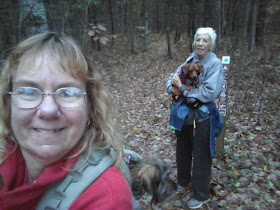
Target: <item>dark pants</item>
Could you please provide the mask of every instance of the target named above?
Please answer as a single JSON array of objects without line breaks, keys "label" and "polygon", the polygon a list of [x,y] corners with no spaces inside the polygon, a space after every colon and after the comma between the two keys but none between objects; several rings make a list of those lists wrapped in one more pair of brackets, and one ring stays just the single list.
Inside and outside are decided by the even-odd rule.
[{"label": "dark pants", "polygon": [[[210,197],[209,193],[211,176],[212,160],[210,156],[210,147],[209,142],[210,128],[209,119],[202,122],[196,124],[195,136],[193,136],[193,126],[184,126],[181,132],[176,131],[177,141],[176,150],[177,176],[178,184],[182,186],[187,186],[191,181],[193,190],[193,198],[197,200],[202,201],[206,200]],[[191,166],[193,161],[193,167]]]}]

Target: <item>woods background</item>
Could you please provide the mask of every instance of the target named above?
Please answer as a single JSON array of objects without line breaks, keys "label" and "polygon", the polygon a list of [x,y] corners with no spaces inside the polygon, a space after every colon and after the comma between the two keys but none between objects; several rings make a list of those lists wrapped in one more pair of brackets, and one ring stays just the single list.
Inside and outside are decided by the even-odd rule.
[{"label": "woods background", "polygon": [[[280,209],[280,99],[280,33],[280,0],[133,0],[1,0],[0,9],[0,60],[5,59],[14,44],[34,33],[49,31],[63,32],[74,37],[85,49],[93,64],[103,75],[103,81],[112,94],[126,144],[142,155],[158,155],[174,169],[172,177],[176,180],[175,146],[177,138],[168,126],[170,97],[165,93],[165,80],[185,59],[191,52],[192,38],[197,28],[208,26],[216,30],[218,37],[215,52],[220,58],[224,55],[231,56],[231,61],[228,79],[227,117],[224,152],[213,159],[211,190],[211,201],[203,206],[204,209]],[[185,209],[185,202],[191,194],[190,188],[177,193],[170,201],[155,209]],[[140,201],[145,210],[150,208],[148,196]]]},{"label": "woods background", "polygon": [[[280,22],[280,3],[276,0],[198,0],[99,0],[2,0],[0,7],[0,50],[5,53],[9,48],[19,41],[32,34],[48,30],[52,31],[63,32],[73,36],[80,41],[85,46],[89,46],[91,42],[88,32],[91,28],[91,24],[101,24],[107,28],[106,34],[108,39],[114,39],[116,35],[127,35],[128,49],[132,52],[136,51],[135,46],[136,39],[140,32],[144,39],[148,43],[150,34],[167,33],[174,34],[170,39],[176,43],[182,38],[182,34],[187,33],[187,37],[191,40],[197,28],[203,26],[208,26],[213,27],[217,31],[220,42],[218,42],[218,50],[221,41],[227,39],[230,43],[230,51],[241,47],[248,46],[251,50],[264,45],[267,38],[274,34],[278,34]],[[169,49],[169,56],[171,57],[171,49]],[[102,40],[106,43],[106,38]],[[169,40],[169,34],[166,36]],[[191,52],[191,45],[189,49]]]}]

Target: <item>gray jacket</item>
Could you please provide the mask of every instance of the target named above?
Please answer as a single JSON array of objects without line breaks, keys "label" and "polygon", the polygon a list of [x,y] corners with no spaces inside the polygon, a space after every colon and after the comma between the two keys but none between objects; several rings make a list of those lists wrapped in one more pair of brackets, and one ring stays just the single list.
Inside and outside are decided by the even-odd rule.
[{"label": "gray jacket", "polygon": [[[183,64],[180,65],[176,70],[176,72],[180,71],[181,67],[187,63],[198,63],[203,64],[204,68],[203,72],[199,75],[199,81],[200,85],[199,88],[193,88],[189,91],[184,89],[183,93],[184,97],[193,97],[199,100],[204,103],[211,102],[213,102],[218,96],[221,90],[223,83],[223,69],[221,59],[217,58],[216,54],[210,51],[206,57],[203,60],[199,60],[195,52],[192,53]],[[170,94],[171,94],[172,84],[172,78],[174,74],[173,72],[168,78],[166,82],[166,92]]]}]

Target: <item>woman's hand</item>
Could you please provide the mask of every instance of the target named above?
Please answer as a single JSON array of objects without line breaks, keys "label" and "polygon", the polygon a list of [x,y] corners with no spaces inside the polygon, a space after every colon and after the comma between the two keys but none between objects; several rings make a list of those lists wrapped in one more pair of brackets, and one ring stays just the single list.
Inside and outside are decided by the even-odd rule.
[{"label": "woman's hand", "polygon": [[182,91],[181,91],[176,87],[172,87],[171,92],[173,95],[178,96],[182,96],[183,95]]},{"label": "woman's hand", "polygon": [[174,74],[172,80],[172,85],[178,88],[181,88],[179,87],[183,84],[182,83],[178,75],[176,74]]}]

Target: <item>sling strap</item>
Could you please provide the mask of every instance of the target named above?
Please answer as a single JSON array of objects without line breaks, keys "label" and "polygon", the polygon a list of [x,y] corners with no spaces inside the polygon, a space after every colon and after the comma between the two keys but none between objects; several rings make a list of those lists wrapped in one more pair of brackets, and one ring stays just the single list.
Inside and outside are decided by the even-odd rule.
[{"label": "sling strap", "polygon": [[43,196],[40,201],[35,210],[47,210],[60,209],[62,210],[69,209],[70,205],[75,201],[77,197],[83,193],[103,172],[113,164],[113,159],[110,153],[110,149],[98,149],[94,150],[88,161],[86,161],[85,155],[81,155],[78,159],[73,167],[74,170],[70,170],[66,177],[63,178],[52,184],[47,191]]},{"label": "sling strap", "polygon": [[[90,157],[87,161],[85,155],[81,155],[76,162],[73,167],[66,176],[50,185],[48,189],[41,198],[35,210],[64,210],[68,209],[75,200],[107,169],[113,165],[113,158],[115,154],[113,149],[108,148],[106,149],[94,149]],[[132,180],[130,172],[128,167],[126,163],[122,160],[121,167],[121,171],[128,183],[131,188],[132,185]],[[143,158],[140,155],[133,151],[124,149],[124,152],[130,156],[132,160],[137,161]],[[133,195],[133,210],[140,210],[141,208],[138,202]]]}]

